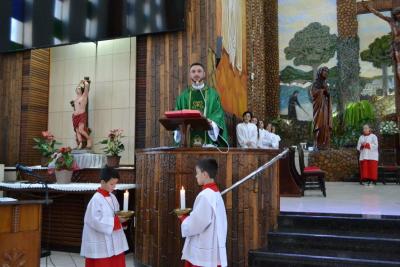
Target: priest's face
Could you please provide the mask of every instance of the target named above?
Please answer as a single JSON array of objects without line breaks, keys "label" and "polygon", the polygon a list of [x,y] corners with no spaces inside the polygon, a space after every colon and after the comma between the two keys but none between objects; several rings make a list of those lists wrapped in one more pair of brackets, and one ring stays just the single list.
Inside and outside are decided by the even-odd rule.
[{"label": "priest's face", "polygon": [[110,180],[106,182],[103,179],[101,182],[101,188],[111,193],[111,192],[115,190],[116,184],[118,183],[118,179],[116,178],[111,178]]},{"label": "priest's face", "polygon": [[205,77],[205,72],[201,65],[195,65],[190,68],[190,79],[191,79],[193,83],[202,83]]}]

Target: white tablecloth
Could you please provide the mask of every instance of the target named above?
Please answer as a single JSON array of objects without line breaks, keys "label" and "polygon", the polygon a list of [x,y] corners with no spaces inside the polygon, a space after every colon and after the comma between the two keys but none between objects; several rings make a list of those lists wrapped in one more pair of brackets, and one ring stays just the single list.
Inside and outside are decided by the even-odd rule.
[{"label": "white tablecloth", "polygon": [[[100,184],[98,183],[72,183],[68,184],[48,184],[48,188],[52,190],[62,191],[66,192],[95,191],[99,188]],[[0,182],[0,188],[17,189],[43,189],[44,185],[37,183],[22,183],[18,182],[14,183],[8,183]],[[135,184],[116,184],[116,190],[125,190],[137,188]]]},{"label": "white tablecloth", "polygon": [[79,167],[80,169],[91,168],[102,168],[106,163],[106,159],[105,155],[101,154],[83,153],[85,154],[73,154],[74,159]]}]

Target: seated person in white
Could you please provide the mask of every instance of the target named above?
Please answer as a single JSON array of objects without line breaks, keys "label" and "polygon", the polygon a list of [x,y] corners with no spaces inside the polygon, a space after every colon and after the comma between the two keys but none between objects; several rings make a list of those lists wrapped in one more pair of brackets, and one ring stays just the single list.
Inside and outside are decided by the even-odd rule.
[{"label": "seated person in white", "polygon": [[259,120],[258,123],[258,138],[257,147],[260,148],[264,149],[271,148],[272,146],[272,137],[273,137],[271,133],[264,129],[264,124],[262,120]]},{"label": "seated person in white", "polygon": [[252,117],[252,113],[249,111],[247,111],[243,113],[243,122],[238,124],[236,127],[237,138],[238,146],[242,148],[257,148],[257,126],[254,124],[250,122]]},{"label": "seated person in white", "polygon": [[280,136],[276,134],[275,135],[276,128],[270,122],[267,126],[267,131],[271,134],[272,138],[271,137],[272,141],[271,147],[277,149],[279,148],[279,143],[281,140]]}]

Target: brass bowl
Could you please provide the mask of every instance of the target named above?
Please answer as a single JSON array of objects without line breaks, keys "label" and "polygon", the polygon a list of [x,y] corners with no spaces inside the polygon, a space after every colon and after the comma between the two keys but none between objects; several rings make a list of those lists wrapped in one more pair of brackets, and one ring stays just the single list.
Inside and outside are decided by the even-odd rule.
[{"label": "brass bowl", "polygon": [[185,209],[174,209],[174,213],[178,216],[186,215],[186,214],[190,213],[192,209],[191,208],[187,208]]},{"label": "brass bowl", "polygon": [[125,219],[129,219],[134,213],[134,211],[129,211],[129,210],[127,211],[118,211],[117,210],[116,215]]}]

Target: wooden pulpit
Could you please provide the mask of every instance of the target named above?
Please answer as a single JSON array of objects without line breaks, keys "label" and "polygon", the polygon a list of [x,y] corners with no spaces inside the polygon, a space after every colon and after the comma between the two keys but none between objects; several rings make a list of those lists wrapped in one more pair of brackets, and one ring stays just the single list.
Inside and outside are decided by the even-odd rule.
[{"label": "wooden pulpit", "polygon": [[168,131],[180,130],[182,134],[182,141],[181,143],[183,147],[190,147],[190,141],[188,142],[190,134],[190,129],[201,131],[206,131],[211,129],[211,126],[207,118],[194,116],[195,117],[181,117],[169,118],[165,117],[158,120]]},{"label": "wooden pulpit", "polygon": [[31,201],[22,201],[0,202],[0,266],[13,266],[40,267],[41,240],[41,228],[42,206],[46,201],[33,200]]}]

